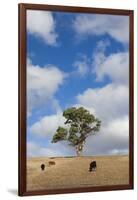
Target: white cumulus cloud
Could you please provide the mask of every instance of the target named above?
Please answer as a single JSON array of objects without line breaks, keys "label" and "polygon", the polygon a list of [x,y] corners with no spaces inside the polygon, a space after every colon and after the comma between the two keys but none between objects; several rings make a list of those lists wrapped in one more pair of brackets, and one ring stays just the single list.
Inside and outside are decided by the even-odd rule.
[{"label": "white cumulus cloud", "polygon": [[73,66],[74,66],[76,70],[75,73],[78,75],[82,76],[82,77],[88,74],[86,73],[89,73],[89,59],[86,57],[88,56],[82,55],[82,57],[74,62]]},{"label": "white cumulus cloud", "polygon": [[78,15],[74,21],[74,22],[73,26],[76,32],[80,35],[85,35],[89,36],[96,35],[98,36],[106,34],[110,35],[111,37],[120,42],[124,43],[128,43],[129,39],[129,17],[127,16],[121,16],[98,14],[82,14]]},{"label": "white cumulus cloud", "polygon": [[55,133],[57,128],[59,127],[57,126],[64,126],[65,119],[62,115],[62,113],[58,113],[58,114],[46,116],[41,119],[35,123],[30,127],[30,132],[37,135],[42,136],[47,136],[51,138],[52,138],[52,137]]},{"label": "white cumulus cloud", "polygon": [[[50,100],[52,101],[54,96],[57,91],[59,87],[63,82],[63,81],[66,76],[66,74],[60,70],[55,66],[49,65],[42,67],[38,65],[32,65],[30,60],[28,60],[27,71],[27,98],[28,112],[31,113],[32,109],[36,108],[41,105],[43,104],[46,105],[46,103]],[[52,102],[55,103],[55,102],[56,101]]]},{"label": "white cumulus cloud", "polygon": [[[49,157],[60,156],[66,156],[70,155],[71,156],[75,154],[74,148],[70,147],[64,142],[57,143],[53,144],[51,143],[47,146],[40,145],[33,141],[29,141],[31,142],[27,142],[27,157],[34,157],[45,156]],[[46,142],[46,139],[45,140]]]},{"label": "white cumulus cloud", "polygon": [[104,125],[101,126],[101,130],[100,131],[97,135],[89,137],[85,145],[84,154],[87,155],[106,155],[127,154],[128,152],[128,148],[129,142],[128,144],[129,138],[129,121],[128,116],[123,116],[123,117],[115,119],[114,119],[104,126]]},{"label": "white cumulus cloud", "polygon": [[128,100],[129,96],[128,87],[124,86],[125,85],[110,84],[100,88],[96,88],[94,89],[90,88],[86,90],[81,94],[80,93],[77,97],[78,103],[82,104],[84,106],[95,109],[95,113],[98,114],[96,115],[102,119],[104,119],[103,120],[105,124],[107,120],[111,120],[120,116],[124,116],[124,115],[128,114],[128,106],[129,102]]},{"label": "white cumulus cloud", "polygon": [[27,30],[29,33],[34,35],[34,36],[42,38],[44,41],[46,43],[50,45],[55,45],[56,43],[57,37],[57,33],[55,31],[55,21],[53,17],[51,12],[47,11],[29,10],[27,10]]},{"label": "white cumulus cloud", "polygon": [[96,52],[93,57],[93,61],[92,65],[96,74],[96,80],[98,81],[102,81],[107,75],[113,82],[122,83],[127,83],[128,85],[129,77],[129,53],[127,52],[122,52],[110,54],[109,56],[105,56],[104,53],[99,51],[100,52]]}]

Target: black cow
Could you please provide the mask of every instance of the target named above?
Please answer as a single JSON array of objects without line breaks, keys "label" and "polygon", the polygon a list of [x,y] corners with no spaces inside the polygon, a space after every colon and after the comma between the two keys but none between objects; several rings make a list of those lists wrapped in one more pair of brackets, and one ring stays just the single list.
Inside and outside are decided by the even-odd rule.
[{"label": "black cow", "polygon": [[44,170],[45,168],[45,164],[41,164],[41,170]]},{"label": "black cow", "polygon": [[92,161],[90,164],[89,171],[92,172],[90,171],[95,171],[97,167],[96,161]]}]

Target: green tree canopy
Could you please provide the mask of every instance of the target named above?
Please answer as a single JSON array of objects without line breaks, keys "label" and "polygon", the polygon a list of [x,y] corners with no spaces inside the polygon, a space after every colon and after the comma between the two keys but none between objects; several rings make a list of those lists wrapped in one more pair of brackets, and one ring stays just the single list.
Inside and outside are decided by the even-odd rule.
[{"label": "green tree canopy", "polygon": [[55,133],[52,140],[52,143],[56,143],[56,142],[64,140],[68,141],[68,144],[72,146],[76,147],[76,151],[77,155],[80,155],[82,151],[87,137],[96,133],[100,130],[101,122],[98,118],[95,118],[95,116],[91,114],[90,113],[88,110],[82,107],[76,108],[77,107],[72,107],[67,109],[63,112],[63,115],[66,119],[65,123],[63,123],[67,125],[67,128],[59,127],[58,128]]}]

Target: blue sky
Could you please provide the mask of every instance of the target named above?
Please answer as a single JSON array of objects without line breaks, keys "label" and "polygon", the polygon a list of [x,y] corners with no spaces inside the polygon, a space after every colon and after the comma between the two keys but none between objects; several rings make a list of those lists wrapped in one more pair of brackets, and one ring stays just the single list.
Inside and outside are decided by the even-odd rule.
[{"label": "blue sky", "polygon": [[[41,11],[28,11],[27,14],[27,102],[27,111],[28,115],[27,120],[27,152],[28,156],[60,156],[75,155],[75,150],[69,147],[63,142],[55,144],[51,144],[52,137],[57,127],[64,124],[64,120],[62,116],[62,111],[66,108],[72,106],[84,106],[102,120],[102,127],[98,136],[89,138],[84,151],[84,155],[119,154],[123,154],[128,153],[128,16],[116,16],[87,14],[65,13]],[[118,130],[118,124],[122,124],[121,130]],[[114,142],[112,145],[112,138]],[[100,147],[96,148],[98,144]],[[112,27],[112,21],[114,24]]]}]

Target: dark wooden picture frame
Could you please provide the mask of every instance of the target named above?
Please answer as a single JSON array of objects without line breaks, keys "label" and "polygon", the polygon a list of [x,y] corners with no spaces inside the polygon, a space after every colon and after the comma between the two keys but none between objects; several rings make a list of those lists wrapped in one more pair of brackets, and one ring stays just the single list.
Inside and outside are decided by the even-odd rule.
[{"label": "dark wooden picture frame", "polygon": [[[133,66],[134,44],[133,27],[134,19],[133,10],[124,10],[114,9],[96,8],[80,7],[60,6],[52,5],[30,4],[24,4],[20,3],[18,9],[19,7],[19,41],[19,70],[19,133],[18,148],[19,152],[18,173],[19,180],[18,181],[18,192],[19,196],[36,195],[54,194],[67,193],[85,192],[104,191],[118,190],[133,189],[134,185],[134,179],[133,158],[134,148],[133,146],[134,142],[134,138],[133,134],[134,130],[133,123],[134,125],[134,75]],[[40,10],[66,12],[84,13],[88,13],[118,15],[122,15],[129,16],[129,74],[129,184],[125,185],[103,186],[75,188],[59,189],[50,190],[46,190],[28,191],[26,189],[26,12],[28,9],[33,10]]]}]

